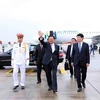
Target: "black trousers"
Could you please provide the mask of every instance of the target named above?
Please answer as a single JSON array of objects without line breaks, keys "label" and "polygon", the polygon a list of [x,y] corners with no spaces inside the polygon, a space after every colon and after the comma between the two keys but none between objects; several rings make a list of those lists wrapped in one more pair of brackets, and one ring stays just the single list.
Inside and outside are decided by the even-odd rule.
[{"label": "black trousers", "polygon": [[75,67],[74,69],[72,65],[71,67],[71,57],[69,60],[70,72],[71,75],[75,75],[74,76],[76,79]]},{"label": "black trousers", "polygon": [[54,90],[57,90],[57,66],[53,66],[53,64],[51,60],[50,63],[48,65],[44,64],[45,72],[46,70],[46,75],[48,86]]},{"label": "black trousers", "polygon": [[38,63],[37,66],[37,81],[40,82],[41,82],[41,72],[43,68],[43,64],[42,63]]},{"label": "black trousers", "polygon": [[83,84],[84,84],[86,79],[87,69],[87,67],[86,66],[82,66],[80,63],[80,61],[78,64],[74,66],[76,71],[76,75],[78,88],[82,88],[81,82]]}]

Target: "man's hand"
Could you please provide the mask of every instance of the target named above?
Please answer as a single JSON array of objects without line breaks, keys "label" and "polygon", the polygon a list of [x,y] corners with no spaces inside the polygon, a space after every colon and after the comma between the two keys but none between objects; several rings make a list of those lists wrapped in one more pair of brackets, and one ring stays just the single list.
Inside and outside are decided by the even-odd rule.
[{"label": "man's hand", "polygon": [[29,66],[29,60],[26,60],[26,66]]},{"label": "man's hand", "polygon": [[13,68],[14,64],[14,59],[11,59],[11,65]]},{"label": "man's hand", "polygon": [[43,33],[40,31],[38,31],[38,34],[40,38],[43,37]]},{"label": "man's hand", "polygon": [[71,66],[74,67],[74,63],[71,63]]},{"label": "man's hand", "polygon": [[36,61],[34,61],[35,66],[36,65]]},{"label": "man's hand", "polygon": [[90,65],[87,63],[86,66],[87,67]]}]

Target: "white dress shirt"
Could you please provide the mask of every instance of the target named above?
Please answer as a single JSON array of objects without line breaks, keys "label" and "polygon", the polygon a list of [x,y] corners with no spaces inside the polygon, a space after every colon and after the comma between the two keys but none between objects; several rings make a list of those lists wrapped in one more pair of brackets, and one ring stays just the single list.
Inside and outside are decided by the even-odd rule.
[{"label": "white dress shirt", "polygon": [[72,55],[73,45],[71,45],[70,57],[72,57]]},{"label": "white dress shirt", "polygon": [[49,44],[51,45],[52,53],[55,51],[55,44],[53,43],[54,44]]}]

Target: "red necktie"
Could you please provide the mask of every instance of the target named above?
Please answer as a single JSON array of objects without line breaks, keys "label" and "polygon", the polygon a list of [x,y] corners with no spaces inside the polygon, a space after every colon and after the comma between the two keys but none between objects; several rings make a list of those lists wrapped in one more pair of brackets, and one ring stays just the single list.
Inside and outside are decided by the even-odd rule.
[{"label": "red necktie", "polygon": [[42,45],[40,45],[41,51],[42,49]]}]

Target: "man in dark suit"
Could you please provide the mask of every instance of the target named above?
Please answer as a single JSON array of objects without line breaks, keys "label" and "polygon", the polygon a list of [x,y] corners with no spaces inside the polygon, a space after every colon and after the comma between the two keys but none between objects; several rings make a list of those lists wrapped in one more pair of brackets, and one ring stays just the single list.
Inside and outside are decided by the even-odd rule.
[{"label": "man in dark suit", "polygon": [[42,63],[43,63],[46,73],[47,81],[49,87],[48,91],[53,90],[54,93],[57,92],[57,68],[59,61],[59,46],[54,43],[54,39],[53,35],[50,35],[48,38],[48,42],[44,42],[43,35],[43,33],[39,32],[38,31],[39,37],[39,39],[41,43],[45,49],[45,52]]},{"label": "man in dark suit", "polygon": [[66,54],[66,58],[69,62],[70,70],[70,77],[73,77],[73,73],[74,73],[74,77],[76,78],[75,74],[75,70],[73,71],[73,66],[71,66],[71,60],[72,56],[73,44],[77,43],[76,42],[76,40],[77,39],[73,38],[71,40],[71,45],[68,45],[68,46]]},{"label": "man in dark suit", "polygon": [[94,56],[95,55],[94,52],[94,45],[93,42],[90,46],[90,55],[92,51]]},{"label": "man in dark suit", "polygon": [[36,46],[35,57],[34,64],[38,65],[37,66],[37,84],[41,83],[41,73],[43,66],[42,62],[45,51],[42,44],[41,43]]},{"label": "man in dark suit", "polygon": [[[89,67],[90,60],[89,47],[87,43],[83,42],[84,36],[84,35],[80,33],[80,34],[77,35],[77,43],[73,45],[72,58],[72,66],[74,66],[76,74],[78,88],[77,92],[81,92],[82,90],[82,84],[85,89],[86,87],[85,82],[87,70],[88,65]],[[81,76],[82,73],[82,78]]]}]

